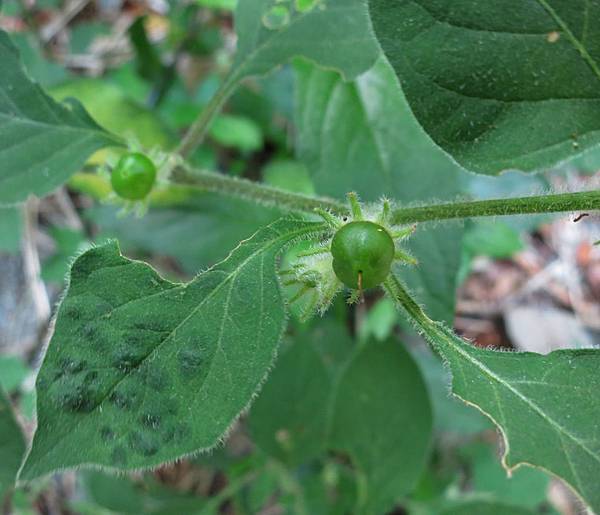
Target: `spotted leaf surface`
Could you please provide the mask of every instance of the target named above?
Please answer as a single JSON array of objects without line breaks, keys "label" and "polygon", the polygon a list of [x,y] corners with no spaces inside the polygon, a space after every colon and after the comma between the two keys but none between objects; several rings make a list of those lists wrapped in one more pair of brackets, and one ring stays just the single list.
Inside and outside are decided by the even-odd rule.
[{"label": "spotted leaf surface", "polygon": [[396,280],[388,287],[425,336],[442,356],[452,372],[452,392],[469,404],[477,407],[497,425],[505,440],[504,465],[508,471],[524,464],[542,468],[564,479],[596,513],[600,510],[600,490],[597,485],[600,474],[600,404],[597,393],[600,383],[597,371],[600,366],[600,351],[596,349],[563,350],[544,355],[529,353],[502,352],[478,348],[460,338],[444,325],[430,320]]},{"label": "spotted leaf surface", "polygon": [[506,169],[538,170],[574,156],[600,143],[600,31],[597,21],[600,17],[600,2],[593,0],[507,0],[500,2],[485,0],[368,0],[375,34],[398,76],[409,103],[418,121],[435,142],[467,168],[481,173],[494,174]]},{"label": "spotted leaf surface", "polygon": [[63,183],[84,164],[85,160],[97,149],[111,145],[120,145],[120,140],[105,131],[95,123],[79,103],[74,101],[62,104],[54,101],[36,84],[30,80],[20,62],[18,53],[6,34],[0,31],[0,66],[2,70],[0,77],[0,204],[10,204],[25,200],[29,194],[45,195]]},{"label": "spotted leaf surface", "polygon": [[125,470],[151,467],[215,445],[238,415],[249,403],[272,363],[285,323],[285,312],[275,267],[277,256],[286,244],[320,229],[321,225],[294,220],[281,220],[265,228],[236,248],[228,258],[187,284],[174,284],[163,279],[148,265],[123,258],[115,242],[87,251],[73,264],[69,289],[59,311],[55,331],[38,377],[38,429],[21,478],[30,479],[58,469],[87,464],[103,465]]}]

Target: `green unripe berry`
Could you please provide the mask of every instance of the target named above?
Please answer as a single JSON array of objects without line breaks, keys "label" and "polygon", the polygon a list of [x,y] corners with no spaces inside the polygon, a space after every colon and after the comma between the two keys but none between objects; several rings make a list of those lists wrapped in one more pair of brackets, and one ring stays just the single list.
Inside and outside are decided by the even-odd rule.
[{"label": "green unripe berry", "polygon": [[347,287],[355,289],[365,289],[374,287],[382,283],[388,277],[395,254],[395,244],[389,233],[381,226],[375,223],[367,221],[356,221],[349,223],[338,230],[334,236],[331,246],[331,251],[333,258],[333,268],[336,275]]},{"label": "green unripe berry", "polygon": [[139,200],[143,199],[149,194],[153,187],[156,179],[157,170],[154,164],[146,155],[139,153],[127,153],[121,157],[112,172],[111,179],[111,183],[114,191],[122,198],[130,200]]}]

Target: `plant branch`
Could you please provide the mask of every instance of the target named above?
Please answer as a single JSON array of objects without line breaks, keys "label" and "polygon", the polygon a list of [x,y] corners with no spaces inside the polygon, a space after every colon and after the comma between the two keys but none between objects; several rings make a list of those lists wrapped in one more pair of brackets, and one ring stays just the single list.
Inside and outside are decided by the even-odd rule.
[{"label": "plant branch", "polygon": [[408,292],[395,275],[390,274],[389,278],[385,281],[384,286],[385,290],[393,299],[409,316],[410,321],[417,325],[417,327],[429,337],[435,336],[436,331],[431,329],[436,327],[436,323],[428,317],[417,303]]},{"label": "plant branch", "polygon": [[184,158],[188,158],[193,152],[203,141],[208,131],[213,120],[237,86],[238,80],[236,74],[229,74],[226,78],[210,101],[199,115],[195,122],[191,126],[175,152]]},{"label": "plant branch", "polygon": [[405,224],[430,221],[490,216],[500,216],[526,214],[600,210],[600,191],[557,194],[466,202],[448,203],[395,209],[392,214],[392,220],[394,224]]},{"label": "plant branch", "polygon": [[456,335],[453,330],[441,322],[435,321],[428,317],[427,315],[399,280],[394,274],[390,274],[389,278],[384,282],[384,288],[396,303],[405,313],[409,322],[413,324],[418,333],[421,334],[434,350],[443,354],[443,346],[448,346],[455,349],[459,349],[466,342]]},{"label": "plant branch", "polygon": [[221,174],[180,167],[174,170],[171,177],[172,182],[196,187],[206,191],[216,192],[227,195],[244,199],[260,204],[270,205],[286,210],[299,212],[314,213],[315,209],[323,209],[339,215],[348,214],[348,209],[345,204],[332,199],[308,196],[286,191],[249,180],[231,177]]}]

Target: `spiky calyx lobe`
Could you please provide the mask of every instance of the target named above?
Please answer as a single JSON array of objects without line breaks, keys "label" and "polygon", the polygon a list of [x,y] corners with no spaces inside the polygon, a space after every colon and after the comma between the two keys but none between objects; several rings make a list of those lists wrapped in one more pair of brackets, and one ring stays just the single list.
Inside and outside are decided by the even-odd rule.
[{"label": "spiky calyx lobe", "polygon": [[395,245],[391,236],[385,228],[376,223],[368,221],[354,221],[345,225],[336,232],[333,238],[331,246],[331,252],[333,259],[333,269],[338,279],[348,287],[354,289],[367,289],[380,285],[390,273],[395,254]]}]

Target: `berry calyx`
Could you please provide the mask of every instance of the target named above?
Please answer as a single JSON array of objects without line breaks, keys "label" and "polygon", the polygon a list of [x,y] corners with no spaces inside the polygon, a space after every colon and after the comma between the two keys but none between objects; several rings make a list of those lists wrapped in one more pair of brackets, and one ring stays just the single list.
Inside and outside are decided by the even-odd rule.
[{"label": "berry calyx", "polygon": [[366,221],[353,221],[343,226],[335,233],[331,245],[332,263],[334,272],[340,281],[350,288],[359,290],[371,288],[379,285],[389,276],[396,252],[394,241],[386,229],[377,223]]},{"label": "berry calyx", "polygon": [[156,179],[157,171],[155,165],[148,157],[141,153],[127,153],[121,157],[111,174],[111,182],[113,189],[119,197],[129,200],[141,200],[147,197],[154,185]]}]

